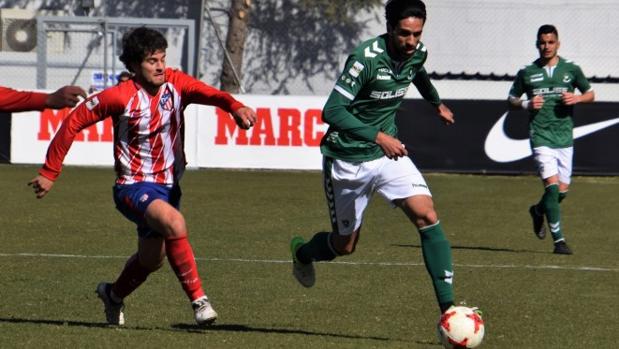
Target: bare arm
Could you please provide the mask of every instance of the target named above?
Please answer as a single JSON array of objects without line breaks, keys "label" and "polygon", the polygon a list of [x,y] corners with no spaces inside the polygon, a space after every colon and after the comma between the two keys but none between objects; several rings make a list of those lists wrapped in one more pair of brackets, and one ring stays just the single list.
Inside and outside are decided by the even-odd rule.
[{"label": "bare arm", "polygon": [[45,107],[55,109],[60,109],[66,107],[73,107],[80,101],[79,97],[86,98],[87,96],[86,92],[82,88],[78,86],[65,86],[48,95],[45,102]]}]

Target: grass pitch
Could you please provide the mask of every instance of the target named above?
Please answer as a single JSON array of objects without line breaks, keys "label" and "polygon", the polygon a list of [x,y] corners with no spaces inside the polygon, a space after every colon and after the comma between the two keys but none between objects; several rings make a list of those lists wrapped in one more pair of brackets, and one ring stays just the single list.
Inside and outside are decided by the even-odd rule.
[{"label": "grass pitch", "polygon": [[[2,348],[118,347],[297,348],[441,348],[434,333],[439,311],[422,261],[418,234],[402,213],[376,197],[368,210],[357,251],[351,256],[318,265],[316,287],[305,290],[292,278],[288,242],[293,235],[311,236],[315,231],[330,230],[319,172],[245,172],[205,170],[187,172],[182,183],[184,212],[205,288],[220,316],[215,326],[204,329],[194,326],[192,310],[169,266],[152,275],[140,289],[126,299],[126,327],[108,327],[94,289],[99,280],[114,280],[137,243],[133,225],[115,211],[111,195],[114,175],[111,169],[67,167],[47,198],[37,201],[26,184],[36,173],[36,167],[0,165],[0,335]],[[562,224],[574,256],[553,256],[551,240],[538,241],[533,235],[527,210],[543,191],[537,177],[482,176],[426,174],[440,218],[452,244],[455,267],[455,290],[457,299],[483,309],[487,328],[483,348],[610,348],[616,345],[612,335],[619,326],[619,292],[618,178],[576,177],[562,208]]]}]

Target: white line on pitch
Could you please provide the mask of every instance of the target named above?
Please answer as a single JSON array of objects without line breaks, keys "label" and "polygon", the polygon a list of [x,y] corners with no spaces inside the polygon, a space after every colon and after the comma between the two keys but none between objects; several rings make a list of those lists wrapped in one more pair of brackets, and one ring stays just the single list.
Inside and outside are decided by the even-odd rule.
[{"label": "white line on pitch", "polygon": [[[481,264],[463,264],[455,263],[454,267],[471,268],[513,269],[530,269],[553,270],[587,271],[606,272],[619,272],[619,268],[584,266],[569,266],[547,265],[525,265],[507,264],[503,265]],[[0,253],[0,257],[34,257],[57,258],[72,258],[95,259],[127,259],[128,256],[83,255],[40,253]],[[227,262],[254,263],[283,264],[290,263],[290,260],[276,260],[254,259],[230,258],[198,258],[195,260],[202,261]],[[402,266],[406,267],[413,266],[424,266],[424,263],[386,262],[358,262],[335,261],[331,262],[325,262],[330,264],[347,265],[387,266]]]}]

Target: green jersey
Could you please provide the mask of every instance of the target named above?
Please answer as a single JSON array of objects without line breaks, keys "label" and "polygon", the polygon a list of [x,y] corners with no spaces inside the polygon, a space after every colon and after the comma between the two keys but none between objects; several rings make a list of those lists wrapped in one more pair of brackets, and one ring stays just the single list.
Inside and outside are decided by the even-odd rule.
[{"label": "green jersey", "polygon": [[529,130],[532,147],[547,146],[553,148],[565,148],[573,145],[573,106],[563,105],[562,98],[562,92],[574,92],[576,87],[583,94],[592,88],[579,66],[568,60],[559,57],[559,61],[554,67],[542,66],[539,59],[519,71],[509,93],[513,97],[519,98],[525,92],[529,100],[538,94],[544,97],[544,103],[542,109],[530,111]]},{"label": "green jersey", "polygon": [[379,131],[395,137],[397,133],[395,115],[412,81],[424,98],[437,106],[442,102],[431,83],[423,65],[427,57],[427,50],[420,41],[413,56],[402,62],[392,60],[387,51],[387,33],[359,45],[347,59],[345,66],[330,95],[323,110],[323,120],[330,125],[321,143],[321,152],[326,156],[353,162],[374,160],[384,155],[382,149],[374,142]]}]

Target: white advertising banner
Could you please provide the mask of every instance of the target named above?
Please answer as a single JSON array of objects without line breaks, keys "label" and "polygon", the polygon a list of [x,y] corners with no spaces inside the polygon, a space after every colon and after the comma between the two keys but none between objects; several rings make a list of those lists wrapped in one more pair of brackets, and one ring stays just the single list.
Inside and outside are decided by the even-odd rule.
[{"label": "white advertising banner", "polygon": [[[255,110],[258,118],[253,128],[249,130],[243,130],[237,127],[230,115],[214,107],[198,105],[190,105],[185,112],[186,127],[185,132],[185,149],[189,167],[279,169],[321,169],[321,155],[319,149],[320,140],[326,131],[327,125],[321,122],[321,111],[327,97],[287,96],[268,96],[244,95],[237,98],[242,102]],[[49,143],[70,111],[69,109],[56,111],[13,113],[11,135],[11,163],[43,163]],[[69,165],[82,165],[113,166],[113,121],[109,118],[79,133],[63,163]]]},{"label": "white advertising banner", "polygon": [[321,122],[321,111],[327,97],[263,96],[248,96],[239,96],[241,101],[255,110],[257,115],[257,122],[249,131],[241,130],[227,114],[212,107],[198,106],[197,159],[198,167],[284,169],[321,169],[321,155],[319,149],[320,140],[326,131],[327,126]]}]

